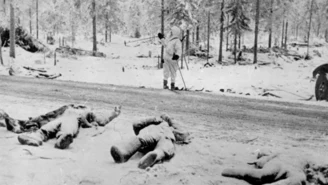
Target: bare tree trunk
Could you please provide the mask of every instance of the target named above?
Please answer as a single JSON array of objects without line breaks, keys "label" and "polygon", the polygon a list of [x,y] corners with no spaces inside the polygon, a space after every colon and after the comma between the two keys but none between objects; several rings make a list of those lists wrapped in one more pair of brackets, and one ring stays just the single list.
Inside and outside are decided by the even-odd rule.
[{"label": "bare tree trunk", "polygon": [[[184,51],[185,53],[184,48],[185,44],[184,46],[184,39],[182,42],[182,47],[181,60],[181,69],[185,68],[183,67],[184,57],[183,58],[184,55]],[[184,31],[182,31],[182,35],[184,35]]]},{"label": "bare tree trunk", "polygon": [[186,55],[189,56],[189,52],[190,42],[190,30],[187,30],[187,31],[186,35],[187,33],[186,38]]},{"label": "bare tree trunk", "polygon": [[210,10],[208,13],[208,28],[207,32],[208,30],[207,39],[207,62],[209,62],[209,58],[210,44]]},{"label": "bare tree trunk", "polygon": [[298,40],[298,36],[299,28],[299,24],[297,24],[296,29],[296,42]]},{"label": "bare tree trunk", "polygon": [[36,29],[37,39],[39,39],[39,21],[38,18],[39,20],[38,13],[38,0],[36,0]]},{"label": "bare tree trunk", "polygon": [[[234,61],[236,65],[237,63],[237,39],[238,35],[241,30],[237,30],[235,27],[234,34],[234,52],[233,50],[234,56]],[[237,0],[237,5],[235,6],[239,7],[240,0]],[[236,16],[237,15],[239,15],[239,12],[237,8]]]},{"label": "bare tree trunk", "polygon": [[195,41],[195,30],[193,28],[192,37],[192,42],[194,45]]},{"label": "bare tree trunk", "polygon": [[200,38],[200,29],[199,24],[196,28],[196,42],[197,48],[199,46]]},{"label": "bare tree trunk", "polygon": [[10,57],[15,58],[15,16],[13,4],[11,1],[10,8]]},{"label": "bare tree trunk", "polygon": [[71,36],[72,48],[74,48],[75,36],[75,20],[73,20],[73,14],[71,11],[70,15],[71,21],[71,33],[72,35]]},{"label": "bare tree trunk", "polygon": [[307,49],[307,56],[309,56],[309,50],[310,36],[311,29],[312,19],[313,8],[314,0],[311,0],[310,16],[309,25],[309,26],[307,38],[307,46],[308,44]]},{"label": "bare tree trunk", "polygon": [[284,44],[284,39],[285,25],[285,20],[283,19],[282,33],[281,44],[281,48],[283,48]]},{"label": "bare tree trunk", "polygon": [[255,34],[254,49],[254,59],[253,63],[256,64],[257,62],[257,56],[258,42],[258,38],[259,26],[259,22],[260,6],[260,0],[257,0],[256,3],[256,10],[255,25]]},{"label": "bare tree trunk", "polygon": [[[2,43],[1,36],[0,37],[0,64],[3,65],[4,65],[3,61],[2,52]],[[0,34],[1,35],[1,31]]]},{"label": "bare tree trunk", "polygon": [[236,65],[237,61],[237,37],[238,33],[236,29],[234,33],[234,52],[233,50],[234,56],[234,62]]},{"label": "bare tree trunk", "polygon": [[[229,31],[227,31],[226,34],[226,51],[228,51],[229,47]],[[228,28],[229,24],[229,15],[227,15],[227,25],[226,25]]]},{"label": "bare tree trunk", "polygon": [[93,24],[93,52],[94,56],[96,56],[97,48],[97,34],[96,19],[96,0],[93,0],[92,3],[92,8]]},{"label": "bare tree trunk", "polygon": [[32,35],[32,11],[30,7],[29,10],[29,18],[30,16],[29,25],[30,31],[30,35]]},{"label": "bare tree trunk", "polygon": [[224,26],[224,7],[225,1],[223,0],[221,3],[221,8],[220,23],[220,39],[219,54],[218,62],[222,62],[223,54],[223,42]]},{"label": "bare tree trunk", "polygon": [[316,36],[319,37],[320,34],[321,22],[318,22],[317,32]]},{"label": "bare tree trunk", "polygon": [[285,33],[285,35],[284,48],[287,49],[287,45],[288,35],[288,19],[286,22]]},{"label": "bare tree trunk", "polygon": [[109,42],[112,42],[112,28],[110,24],[109,27]]},{"label": "bare tree trunk", "polygon": [[272,46],[272,37],[273,21],[273,6],[274,0],[271,0],[270,7],[270,21],[269,34],[268,47],[271,48]]},{"label": "bare tree trunk", "polygon": [[106,24],[105,29],[105,41],[107,44],[108,40],[108,26]]},{"label": "bare tree trunk", "polygon": [[241,33],[239,33],[238,36],[238,48],[240,51],[241,47]]},{"label": "bare tree trunk", "polygon": [[[161,32],[164,36],[164,10],[165,12],[164,7],[164,0],[162,0],[161,3]],[[160,68],[163,68],[164,56],[164,47],[162,44],[161,51],[161,59]]]},{"label": "bare tree trunk", "polygon": [[105,25],[105,41],[107,44],[108,40],[108,14],[106,14]]}]

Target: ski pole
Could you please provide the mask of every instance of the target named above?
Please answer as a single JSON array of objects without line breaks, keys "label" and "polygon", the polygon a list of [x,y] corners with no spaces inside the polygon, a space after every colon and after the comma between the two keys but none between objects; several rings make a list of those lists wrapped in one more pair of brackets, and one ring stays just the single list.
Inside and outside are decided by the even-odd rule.
[{"label": "ski pole", "polygon": [[178,66],[179,71],[182,78],[184,84],[185,90],[187,90],[185,82],[181,71],[180,67]]}]

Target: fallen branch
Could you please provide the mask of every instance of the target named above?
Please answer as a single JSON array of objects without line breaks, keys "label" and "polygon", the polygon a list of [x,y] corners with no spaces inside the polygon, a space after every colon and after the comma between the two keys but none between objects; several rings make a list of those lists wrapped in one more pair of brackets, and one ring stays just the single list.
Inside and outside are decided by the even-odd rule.
[{"label": "fallen branch", "polygon": [[247,144],[254,141],[258,139],[260,137],[255,137],[257,138],[250,139],[243,142],[245,144]]},{"label": "fallen branch", "polygon": [[299,100],[308,101],[309,101],[313,99],[314,95],[312,95],[308,98],[302,99]]},{"label": "fallen branch", "polygon": [[207,62],[208,63],[204,64],[204,67],[210,67],[214,66],[213,62],[212,64]]},{"label": "fallen branch", "polygon": [[104,53],[100,52],[96,52],[84,50],[75,48],[65,47],[58,47],[60,48],[56,48],[55,52],[61,53],[64,54],[74,55],[87,56],[103,57],[107,57],[106,56]]},{"label": "fallen branch", "polygon": [[46,70],[42,69],[37,69],[29,67],[23,66],[23,68],[27,70],[41,72],[43,73],[48,72]]},{"label": "fallen branch", "polygon": [[51,79],[55,79],[62,76],[59,72],[59,74],[52,74],[52,75],[40,73],[35,77],[38,78],[44,78]]},{"label": "fallen branch", "polygon": [[199,90],[196,89],[195,91],[198,92],[203,91],[205,89],[203,88]]}]

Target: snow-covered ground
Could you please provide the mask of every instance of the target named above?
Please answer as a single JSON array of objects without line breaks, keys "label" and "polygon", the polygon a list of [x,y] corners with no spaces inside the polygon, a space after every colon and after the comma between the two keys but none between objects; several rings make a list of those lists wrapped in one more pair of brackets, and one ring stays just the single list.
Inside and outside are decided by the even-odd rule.
[{"label": "snow-covered ground", "polygon": [[[314,86],[315,82],[311,80],[312,72],[317,66],[326,62],[328,45],[318,48],[310,48],[311,53],[315,49],[321,53],[322,57],[314,56],[313,60],[307,61],[302,60],[300,61],[286,60],[265,54],[259,54],[259,62],[272,63],[269,65],[222,65],[217,64],[217,49],[213,49],[214,58],[209,60],[216,65],[214,67],[204,68],[206,61],[195,57],[189,57],[188,70],[184,63],[185,68],[181,70],[183,76],[187,87],[193,90],[199,90],[204,89],[203,92],[221,93],[255,97],[262,96],[263,92],[269,90],[274,94],[286,99],[293,100],[300,100],[309,98],[314,92]],[[16,48],[16,58],[14,62],[14,66],[27,66],[37,68],[43,68],[52,73],[60,73],[63,75],[57,79],[59,80],[80,81],[85,82],[133,86],[149,88],[162,88],[162,70],[157,68],[159,60],[158,57],[160,53],[160,45],[149,44],[145,43],[132,43],[124,47],[124,40],[129,41],[130,39],[114,35],[112,43],[98,44],[99,51],[104,53],[108,56],[104,58],[73,56],[66,56],[57,55],[58,63],[54,67],[54,58],[45,58],[44,54],[38,53],[37,54],[29,53],[20,48]],[[8,66],[13,65],[9,57],[9,48],[3,48],[5,67],[0,68],[0,74],[8,75]],[[91,41],[79,41],[74,47],[89,50],[93,49]],[[181,76],[178,74],[177,87],[183,87],[184,86]],[[151,50],[152,58],[137,58],[138,54],[147,56]],[[244,58],[253,59],[253,54],[245,54]],[[300,48],[298,53],[303,54],[306,52],[306,48]],[[226,62],[230,53],[227,52],[223,55]],[[26,75],[27,71],[21,68],[21,75]],[[53,49],[59,44],[50,47]]]}]

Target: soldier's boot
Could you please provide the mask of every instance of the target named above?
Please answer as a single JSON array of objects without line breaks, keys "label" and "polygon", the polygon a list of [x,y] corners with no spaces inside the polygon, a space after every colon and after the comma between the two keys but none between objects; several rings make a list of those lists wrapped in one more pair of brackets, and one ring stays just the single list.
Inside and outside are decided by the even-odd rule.
[{"label": "soldier's boot", "polygon": [[163,161],[171,159],[174,155],[175,151],[175,147],[172,141],[172,140],[164,138],[160,139],[155,148],[156,149],[152,151],[147,153],[145,156],[143,156],[139,162],[138,167],[142,169],[146,169],[146,168],[154,166],[155,164],[163,162]]},{"label": "soldier's boot", "polygon": [[18,136],[18,141],[23,145],[38,146],[42,145],[43,142],[46,141],[47,138],[45,133],[40,129],[34,132],[28,133],[24,133]]},{"label": "soldier's boot", "polygon": [[68,148],[71,143],[73,143],[73,137],[74,137],[73,135],[69,133],[65,133],[59,132],[56,137],[57,139],[56,143],[55,144],[55,148],[61,149],[65,149]]},{"label": "soldier's boot", "polygon": [[142,145],[138,137],[133,137],[128,140],[111,147],[111,154],[113,158],[116,163],[123,163],[129,160],[138,150]]},{"label": "soldier's boot", "polygon": [[169,81],[165,80],[163,82],[163,89],[169,89],[168,84],[167,86],[168,82]]},{"label": "soldier's boot", "polygon": [[171,90],[175,90],[175,83],[171,83]]},{"label": "soldier's boot", "polygon": [[138,167],[142,169],[146,169],[147,167],[151,167],[157,163],[162,162],[165,156],[164,151],[156,149],[153,151],[149,152],[144,156],[140,159],[138,166]]}]

